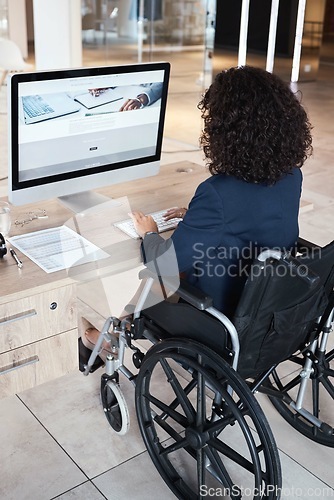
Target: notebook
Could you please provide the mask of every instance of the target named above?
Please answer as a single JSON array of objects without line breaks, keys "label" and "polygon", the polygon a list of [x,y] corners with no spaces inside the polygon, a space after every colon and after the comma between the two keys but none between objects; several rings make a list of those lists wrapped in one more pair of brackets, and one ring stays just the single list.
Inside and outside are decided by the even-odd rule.
[{"label": "notebook", "polygon": [[122,94],[121,89],[116,87],[117,88],[110,88],[106,90],[97,96],[92,95],[89,91],[75,96],[74,100],[78,102],[84,106],[88,109],[91,109],[106,104],[123,99],[123,95]]}]

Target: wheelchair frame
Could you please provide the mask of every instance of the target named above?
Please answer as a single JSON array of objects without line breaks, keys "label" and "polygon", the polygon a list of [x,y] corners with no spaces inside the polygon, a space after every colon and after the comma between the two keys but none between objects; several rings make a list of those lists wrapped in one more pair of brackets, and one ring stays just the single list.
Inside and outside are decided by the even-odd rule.
[{"label": "wheelchair frame", "polygon": [[[211,299],[198,292],[196,296],[189,294],[188,289],[179,288],[177,294],[185,301],[216,319],[228,334],[231,342],[231,348],[224,359],[211,348],[188,337],[162,339],[144,325],[143,308],[156,277],[149,275],[136,305],[133,317],[121,321],[113,317],[107,319],[83,372],[86,376],[90,373],[105,340],[118,345],[118,355],[108,355],[105,364],[105,372],[101,378],[101,399],[108,422],[118,434],[125,434],[129,427],[129,418],[126,403],[119,387],[119,372],[134,384],[137,416],[142,436],[152,460],[164,480],[177,497],[181,499],[204,498],[206,492],[201,488],[208,483],[223,489],[226,498],[241,499],[246,488],[250,488],[256,498],[279,499],[282,481],[278,450],[268,422],[254,395],[257,391],[265,393],[282,416],[294,427],[309,438],[328,446],[334,446],[334,434],[333,427],[319,418],[319,402],[313,401],[312,411],[306,409],[307,388],[334,376],[334,370],[330,370],[330,363],[334,357],[333,350],[326,354],[327,345],[334,319],[333,303],[324,322],[319,318],[319,330],[300,352],[291,355],[290,362],[298,365],[299,371],[287,385],[281,381],[277,364],[250,380],[245,381],[237,372],[240,349],[238,332],[230,319],[212,306]],[[160,369],[173,390],[170,399],[153,393],[153,374]],[[234,451],[234,444],[223,441],[221,437],[230,435],[228,429],[238,428],[244,442],[246,452]],[[270,259],[287,259],[282,252],[269,250],[257,257],[260,263]],[[139,371],[135,374],[123,364],[126,348],[133,349],[133,364]],[[183,460],[191,460],[192,476],[189,480],[187,467],[172,455],[181,449],[184,453]],[[153,345],[145,354],[134,344],[137,339],[149,340]],[[237,478],[245,476],[245,485],[235,483],[235,476],[227,469],[231,464],[238,469]],[[334,398],[334,385],[328,379],[324,384],[330,397]],[[297,391],[297,395],[289,395],[292,390]]]}]

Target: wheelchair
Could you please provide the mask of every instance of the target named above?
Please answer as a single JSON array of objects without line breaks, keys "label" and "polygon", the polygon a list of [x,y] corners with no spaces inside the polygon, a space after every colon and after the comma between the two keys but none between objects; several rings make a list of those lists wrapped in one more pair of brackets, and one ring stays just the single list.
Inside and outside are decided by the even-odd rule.
[{"label": "wheelchair", "polygon": [[[172,301],[166,292],[164,300],[150,305],[149,297],[156,282],[165,290],[169,285],[168,277],[164,279],[146,269],[141,272],[144,285],[132,315],[122,320],[112,317],[107,319],[94,349],[82,370],[86,376],[91,373],[104,341],[108,341],[115,351],[107,356],[101,380],[101,401],[107,419],[114,431],[121,435],[128,431],[129,417],[126,402],[120,388],[120,373],[132,382],[135,388],[135,403],[140,432],[153,463],[167,485],[177,498],[187,500],[203,498],[208,495],[234,499],[279,499],[282,483],[279,455],[273,434],[255,395],[263,392],[285,420],[303,435],[326,446],[334,447],[333,411],[330,405],[334,396],[334,349],[330,347],[330,335],[334,318],[334,242],[322,248],[300,239],[296,256],[275,250],[265,250],[252,262],[244,288],[233,318],[229,318],[213,307],[211,298],[181,279]],[[133,367],[131,371],[124,363],[126,348],[131,350]]]}]

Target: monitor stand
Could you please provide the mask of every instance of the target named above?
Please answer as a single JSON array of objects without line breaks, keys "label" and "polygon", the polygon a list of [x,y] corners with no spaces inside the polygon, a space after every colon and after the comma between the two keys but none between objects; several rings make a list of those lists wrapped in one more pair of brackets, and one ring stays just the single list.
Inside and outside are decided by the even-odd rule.
[{"label": "monitor stand", "polygon": [[93,191],[84,191],[86,192],[77,193],[69,195],[65,195],[57,198],[66,208],[77,214],[84,212],[97,206],[104,203],[112,204],[114,202],[116,206],[120,203],[107,196],[97,193]]}]

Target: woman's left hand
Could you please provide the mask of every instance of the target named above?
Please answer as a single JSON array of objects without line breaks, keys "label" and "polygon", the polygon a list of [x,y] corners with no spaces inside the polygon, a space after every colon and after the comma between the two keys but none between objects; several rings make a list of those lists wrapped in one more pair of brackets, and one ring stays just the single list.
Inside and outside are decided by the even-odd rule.
[{"label": "woman's left hand", "polygon": [[136,230],[139,236],[143,238],[147,232],[153,231],[154,232],[158,232],[158,228],[156,223],[152,217],[151,215],[145,215],[144,213],[140,212],[133,212],[129,214],[129,215],[133,221]]},{"label": "woman's left hand", "polygon": [[171,207],[173,208],[168,209],[164,215],[164,219],[167,221],[174,218],[183,218],[187,210],[186,208],[175,207]]}]

